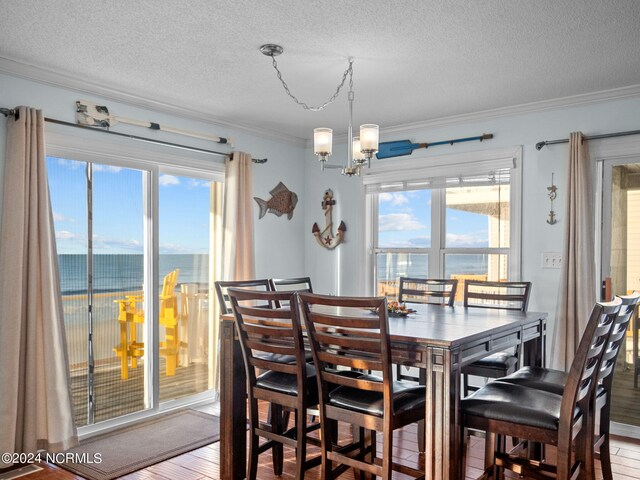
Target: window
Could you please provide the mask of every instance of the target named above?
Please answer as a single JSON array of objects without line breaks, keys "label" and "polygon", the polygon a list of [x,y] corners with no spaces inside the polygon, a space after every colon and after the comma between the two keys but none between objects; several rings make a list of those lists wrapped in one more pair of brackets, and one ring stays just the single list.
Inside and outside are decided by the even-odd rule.
[{"label": "window", "polygon": [[473,154],[464,154],[450,165],[435,165],[431,168],[413,168],[416,162],[405,162],[395,169],[372,173],[365,177],[371,245],[370,252],[369,271],[373,280],[373,294],[396,298],[399,278],[403,276],[430,278],[455,278],[459,280],[456,300],[462,300],[464,280],[469,279],[496,281],[516,280],[520,275],[520,158],[519,150],[502,159],[503,152],[494,153],[496,158],[473,159]]}]

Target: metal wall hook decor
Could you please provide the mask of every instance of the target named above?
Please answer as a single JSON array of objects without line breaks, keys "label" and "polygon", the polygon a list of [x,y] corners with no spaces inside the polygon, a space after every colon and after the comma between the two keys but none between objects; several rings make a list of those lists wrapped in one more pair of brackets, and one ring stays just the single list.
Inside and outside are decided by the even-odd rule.
[{"label": "metal wall hook decor", "polygon": [[333,193],[331,189],[327,189],[324,194],[321,206],[324,211],[325,219],[325,227],[321,230],[317,223],[314,223],[312,227],[312,232],[319,244],[323,247],[330,250],[334,249],[340,244],[344,242],[344,235],[346,231],[346,224],[341,220],[336,234],[334,235],[332,231],[333,224],[332,219],[332,209],[336,202],[333,198]]},{"label": "metal wall hook decor", "polygon": [[548,224],[553,225],[557,223],[556,215],[553,209],[553,203],[557,196],[557,187],[554,183],[554,173],[552,173],[551,185],[547,188],[548,192],[548,196],[550,200],[550,211],[548,215],[548,219],[546,221]]}]

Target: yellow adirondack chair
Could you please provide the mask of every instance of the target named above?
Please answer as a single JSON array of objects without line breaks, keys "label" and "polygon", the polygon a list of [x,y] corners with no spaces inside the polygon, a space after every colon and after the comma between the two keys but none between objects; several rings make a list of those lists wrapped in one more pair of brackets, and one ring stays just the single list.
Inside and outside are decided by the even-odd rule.
[{"label": "yellow adirondack chair", "polygon": [[[144,343],[137,340],[136,324],[144,322],[143,295],[127,295],[124,299],[116,300],[119,306],[118,321],[120,325],[120,343],[113,350],[120,359],[121,365],[121,378],[125,381],[129,376],[129,360],[131,360],[131,368],[137,368],[137,361],[144,353]],[[175,269],[164,277],[162,291],[160,295],[159,310],[159,323],[165,327],[165,340],[160,343],[160,355],[166,357],[166,375],[171,376],[175,374],[180,344],[178,333],[179,314],[178,309],[177,296],[174,292],[179,274],[179,269]]]},{"label": "yellow adirondack chair", "polygon": [[176,269],[165,276],[163,283],[163,289],[160,297],[159,324],[165,327],[165,340],[160,343],[160,355],[166,357],[166,375],[171,376],[175,374],[175,370],[177,366],[180,346],[178,331],[179,333],[179,314],[177,296],[174,292],[176,286],[179,273],[179,269]]}]

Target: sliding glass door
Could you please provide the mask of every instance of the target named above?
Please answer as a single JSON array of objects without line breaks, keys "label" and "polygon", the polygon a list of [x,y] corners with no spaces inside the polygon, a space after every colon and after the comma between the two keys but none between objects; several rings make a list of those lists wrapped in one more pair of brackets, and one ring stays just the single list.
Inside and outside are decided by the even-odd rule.
[{"label": "sliding glass door", "polygon": [[144,338],[144,230],[143,185],[148,173],[140,170],[48,157],[49,184],[59,257],[59,265],[75,417],[79,427],[143,410],[149,406],[145,401]]},{"label": "sliding glass door", "polygon": [[[611,295],[621,295],[640,290],[640,252],[637,248],[640,244],[640,157],[621,160],[608,160],[603,162],[603,172],[601,266],[602,281],[610,277]],[[640,353],[638,336],[640,332],[638,313],[636,311],[619,355],[614,377],[612,396],[611,421],[618,423],[619,433],[640,438]]]},{"label": "sliding glass door", "polygon": [[78,427],[106,422],[119,423],[123,418],[136,418],[148,410],[162,409],[164,405],[192,401],[214,388],[216,361],[214,313],[209,307],[216,265],[213,246],[218,235],[214,227],[219,224],[220,186],[210,174],[175,168],[120,166],[48,156],[47,165],[57,244],[74,412]]}]

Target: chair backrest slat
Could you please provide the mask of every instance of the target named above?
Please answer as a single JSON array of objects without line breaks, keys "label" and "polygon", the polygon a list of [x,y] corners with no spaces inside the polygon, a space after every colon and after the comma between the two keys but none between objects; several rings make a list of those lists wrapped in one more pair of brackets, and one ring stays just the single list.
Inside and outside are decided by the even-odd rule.
[{"label": "chair backrest slat", "polygon": [[583,412],[587,412],[589,408],[588,402],[594,393],[600,364],[606,346],[622,304],[621,299],[617,299],[612,302],[606,303],[596,303],[593,308],[587,325],[583,333],[570,369],[562,400],[560,416],[560,434],[569,438],[572,430],[574,412],[577,405],[581,407]]},{"label": "chair backrest slat", "polygon": [[[300,291],[313,293],[313,291],[310,277],[297,277],[295,278],[275,278],[269,279],[270,287],[271,291]],[[277,308],[288,305],[285,301],[282,303],[276,303]]]},{"label": "chair backrest slat", "polygon": [[293,292],[283,292],[261,291],[249,289],[229,288],[228,293],[234,315],[249,384],[253,386],[259,373],[255,370],[271,370],[285,373],[298,374],[298,381],[305,381],[296,365],[305,365],[304,345],[302,334],[293,328],[291,310],[287,308],[276,310],[272,310],[265,308],[256,308],[255,304],[273,305],[277,301],[290,301],[292,296]]},{"label": "chair backrest slat", "polygon": [[[268,279],[257,279],[255,280],[227,281],[216,281],[215,284],[216,293],[221,313],[226,314],[232,313],[231,305],[227,291],[230,288],[235,288],[252,289],[258,291],[270,291],[271,289]],[[271,303],[261,304],[262,308],[273,308],[275,304]]]},{"label": "chair backrest slat", "polygon": [[398,299],[399,303],[412,303],[435,304],[452,306],[455,298],[458,282],[456,279],[428,279],[404,277],[400,277]]},{"label": "chair backrest slat", "polygon": [[[386,299],[382,297],[337,297],[297,292],[294,297],[294,310],[300,309],[307,332],[309,341],[318,373],[318,385],[322,404],[328,402],[329,384],[337,384],[364,391],[376,391],[383,392],[384,406],[393,415],[392,399],[391,354]],[[341,366],[359,370],[373,370],[381,372],[383,381],[377,382],[361,378],[341,377],[335,374],[335,366]]]},{"label": "chair backrest slat", "polygon": [[611,385],[613,381],[613,375],[618,355],[621,349],[621,345],[625,340],[627,330],[632,318],[636,313],[637,306],[640,301],[640,292],[634,292],[634,294],[617,297],[621,299],[622,305],[615,324],[609,337],[608,344],[603,355],[598,376],[598,380],[602,382],[603,386],[607,392],[611,392]]},{"label": "chair backrest slat", "polygon": [[464,307],[470,307],[509,310],[527,312],[531,288],[531,282],[494,282],[471,280],[467,280],[464,285]]}]

